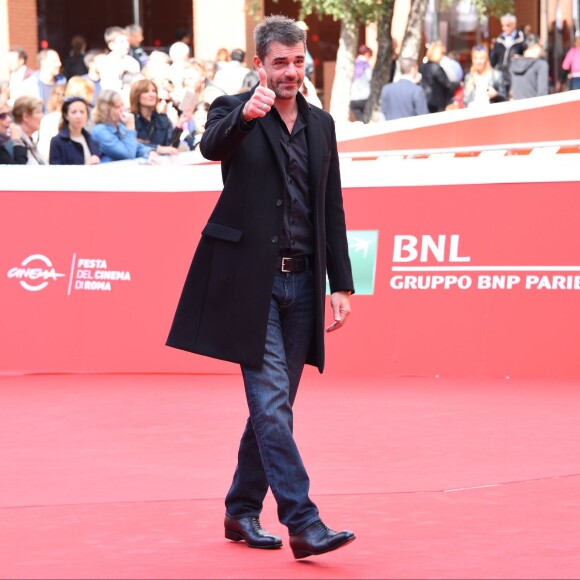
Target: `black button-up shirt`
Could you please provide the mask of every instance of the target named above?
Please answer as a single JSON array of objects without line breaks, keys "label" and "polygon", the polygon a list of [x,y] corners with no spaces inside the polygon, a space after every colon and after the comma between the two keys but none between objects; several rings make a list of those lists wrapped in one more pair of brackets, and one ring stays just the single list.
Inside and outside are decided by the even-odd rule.
[{"label": "black button-up shirt", "polygon": [[291,134],[275,107],[271,111],[277,119],[278,135],[283,155],[286,185],[283,198],[284,216],[282,232],[280,236],[279,255],[284,257],[309,256],[314,254],[314,238],[309,186],[308,151],[306,132],[310,110],[308,104],[298,98],[298,115]]}]

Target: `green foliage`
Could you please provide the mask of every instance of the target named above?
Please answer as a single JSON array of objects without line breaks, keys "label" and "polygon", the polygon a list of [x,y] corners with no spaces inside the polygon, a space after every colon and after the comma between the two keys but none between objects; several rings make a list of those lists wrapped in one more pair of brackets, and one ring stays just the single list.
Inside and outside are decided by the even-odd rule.
[{"label": "green foliage", "polygon": [[[301,4],[300,15],[301,19],[314,12],[321,15],[326,14],[337,20],[359,21],[365,23],[377,21],[380,13],[394,6],[395,0],[293,0]],[[498,17],[509,12],[513,13],[515,9],[514,0],[472,0],[481,15],[487,14]],[[260,0],[251,0],[250,12],[254,13],[259,10]],[[440,0],[441,8],[448,8],[458,0]]]},{"label": "green foliage", "polygon": [[300,14],[302,18],[311,13],[314,12],[331,16],[334,20],[342,20],[365,23],[374,22],[378,20],[380,12],[389,4],[394,4],[394,0],[300,0],[294,1],[300,1],[301,7]]},{"label": "green foliage", "polygon": [[[489,15],[499,17],[507,13],[514,13],[515,7],[514,0],[472,0],[472,1],[480,15]],[[441,8],[448,8],[455,4],[457,0],[440,0]]]},{"label": "green foliage", "polygon": [[[381,13],[394,6],[395,0],[293,0],[300,5],[299,19],[303,19],[307,16],[313,13],[320,15],[330,15],[335,21],[342,20],[347,22],[364,24],[377,21]],[[252,0],[252,10],[258,4],[258,0]]]},{"label": "green foliage", "polygon": [[[396,0],[293,0],[300,5],[299,19],[303,19],[312,13],[331,16],[336,21],[341,20],[354,24],[360,23],[365,24],[378,21],[381,15],[387,13],[392,10]],[[489,15],[498,17],[509,12],[514,13],[515,7],[514,0],[472,0],[480,15]],[[457,0],[439,0],[440,9],[449,9]],[[256,13],[260,6],[260,0],[250,0],[250,13]]]}]

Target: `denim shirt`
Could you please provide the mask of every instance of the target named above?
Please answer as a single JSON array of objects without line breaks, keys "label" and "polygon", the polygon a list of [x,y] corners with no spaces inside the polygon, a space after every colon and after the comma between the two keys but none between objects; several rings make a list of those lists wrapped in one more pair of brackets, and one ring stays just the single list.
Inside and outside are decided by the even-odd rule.
[{"label": "denim shirt", "polygon": [[100,161],[105,162],[142,158],[147,158],[149,153],[154,148],[138,141],[136,131],[128,129],[124,123],[119,123],[118,127],[111,124],[98,123],[92,130],[92,137],[99,145],[102,157]]}]

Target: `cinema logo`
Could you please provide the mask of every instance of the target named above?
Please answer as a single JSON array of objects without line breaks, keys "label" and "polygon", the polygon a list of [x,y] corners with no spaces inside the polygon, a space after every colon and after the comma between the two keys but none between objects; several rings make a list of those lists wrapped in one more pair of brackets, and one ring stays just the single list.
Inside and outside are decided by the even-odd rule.
[{"label": "cinema logo", "polygon": [[473,288],[479,290],[511,290],[518,287],[527,290],[580,290],[580,266],[574,265],[557,266],[551,265],[526,266],[518,265],[473,265],[471,257],[460,251],[460,234],[447,235],[443,234],[436,237],[428,235],[417,236],[409,235],[394,235],[392,276],[389,281],[390,288],[394,290],[448,290],[452,289],[467,290]]},{"label": "cinema logo", "polygon": [[49,258],[41,254],[33,254],[24,259],[19,266],[11,268],[7,273],[8,279],[17,279],[22,287],[26,290],[32,292],[37,292],[46,288],[51,282],[55,282],[60,278],[65,277],[65,274],[57,272]]},{"label": "cinema logo", "polygon": [[132,281],[130,271],[110,269],[106,259],[96,258],[77,258],[75,253],[73,256],[73,267],[69,287],[69,295],[73,289],[76,291],[104,291],[108,292],[112,290],[112,283]]}]

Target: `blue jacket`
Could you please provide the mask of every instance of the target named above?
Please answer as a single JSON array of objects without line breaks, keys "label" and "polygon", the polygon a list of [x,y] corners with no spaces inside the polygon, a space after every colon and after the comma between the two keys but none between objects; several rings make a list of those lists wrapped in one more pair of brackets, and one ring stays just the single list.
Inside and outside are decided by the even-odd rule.
[{"label": "blue jacket", "polygon": [[426,95],[424,89],[407,78],[402,78],[394,83],[385,84],[381,92],[380,101],[380,109],[386,120],[392,120],[407,117],[425,114],[429,113]]},{"label": "blue jacket", "polygon": [[[69,128],[63,128],[56,136],[51,139],[49,157],[49,165],[85,165],[84,151],[81,144],[71,139]],[[89,132],[83,129],[82,133],[86,140],[89,149],[92,155],[99,155],[99,145],[91,136]]]},{"label": "blue jacket", "polygon": [[166,114],[160,114],[153,110],[151,121],[147,121],[141,114],[135,114],[135,125],[138,139],[146,144],[167,146],[171,145],[174,129],[170,120]]},{"label": "blue jacket", "polygon": [[106,162],[131,159],[146,158],[153,147],[140,143],[137,139],[137,135],[135,130],[129,130],[124,123],[120,123],[117,127],[111,124],[98,123],[92,130],[92,137],[99,145],[102,156],[101,161]]}]

